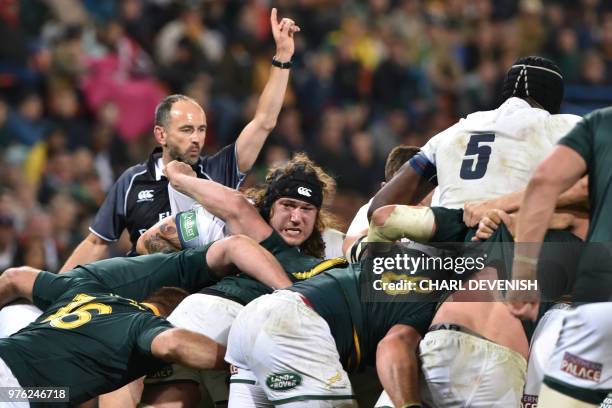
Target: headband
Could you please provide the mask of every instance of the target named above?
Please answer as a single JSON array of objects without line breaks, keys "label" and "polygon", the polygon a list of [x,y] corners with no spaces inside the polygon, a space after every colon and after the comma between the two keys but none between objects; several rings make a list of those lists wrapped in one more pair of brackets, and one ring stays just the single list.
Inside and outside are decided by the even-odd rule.
[{"label": "headband", "polygon": [[264,199],[263,213],[264,217],[268,218],[273,203],[280,198],[291,198],[303,201],[313,205],[320,209],[323,201],[323,190],[320,182],[314,173],[310,174],[302,172],[297,172],[290,175],[286,175],[277,180],[271,182],[268,187]]}]

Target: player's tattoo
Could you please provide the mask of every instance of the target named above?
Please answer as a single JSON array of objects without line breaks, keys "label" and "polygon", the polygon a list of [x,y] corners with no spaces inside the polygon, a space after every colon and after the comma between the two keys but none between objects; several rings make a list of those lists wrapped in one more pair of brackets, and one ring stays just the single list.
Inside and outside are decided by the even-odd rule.
[{"label": "player's tattoo", "polygon": [[178,236],[177,229],[173,221],[172,223],[162,223],[160,226],[160,232],[164,240],[165,240],[169,243],[174,246],[175,250],[181,249],[181,244]]},{"label": "player's tattoo", "polygon": [[166,235],[175,234],[176,232],[176,228],[172,225],[167,224],[163,224],[160,226],[160,230],[162,234]]},{"label": "player's tattoo", "polygon": [[172,244],[162,237],[160,233],[157,233],[154,235],[146,238],[144,243],[145,247],[149,253],[155,253],[162,252],[166,253],[170,252],[174,252],[178,249],[172,245]]}]

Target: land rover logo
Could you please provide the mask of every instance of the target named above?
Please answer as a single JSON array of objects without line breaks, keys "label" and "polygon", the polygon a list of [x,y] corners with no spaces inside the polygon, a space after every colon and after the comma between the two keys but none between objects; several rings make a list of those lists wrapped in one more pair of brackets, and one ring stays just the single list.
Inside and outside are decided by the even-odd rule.
[{"label": "land rover logo", "polygon": [[311,192],[312,190],[308,188],[304,187],[298,187],[297,191],[299,194],[307,197],[311,197]]},{"label": "land rover logo", "polygon": [[285,391],[290,390],[300,385],[302,381],[301,376],[296,373],[287,372],[287,373],[272,374],[267,377],[266,382],[267,387],[273,390],[278,391]]}]

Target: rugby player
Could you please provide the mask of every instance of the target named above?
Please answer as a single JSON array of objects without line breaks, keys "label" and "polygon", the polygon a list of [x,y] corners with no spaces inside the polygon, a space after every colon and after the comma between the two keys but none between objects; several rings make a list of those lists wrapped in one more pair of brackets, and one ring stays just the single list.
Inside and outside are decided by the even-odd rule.
[{"label": "rugby player", "polygon": [[[539,57],[525,57],[517,60],[509,70],[503,84],[502,99],[506,101],[496,110],[472,113],[449,128],[431,138],[421,151],[402,167],[392,181],[386,184],[375,196],[369,211],[370,218],[375,210],[387,204],[416,204],[437,185],[439,189],[439,206],[413,210],[428,228],[421,230],[420,222],[418,228],[423,236],[416,238],[432,242],[460,242],[464,240],[468,227],[463,221],[463,207],[465,203],[480,200],[497,200],[489,203],[491,209],[497,208],[509,212],[515,211],[520,203],[521,193],[538,163],[544,158],[558,140],[581,119],[578,115],[558,114],[563,96],[563,78],[558,68],[552,61]],[[477,224],[477,220],[469,223],[473,226]]]},{"label": "rugby player", "polygon": [[[236,368],[239,374],[231,376],[229,408],[281,405],[291,407],[356,407],[354,392],[346,372],[375,364],[381,383],[396,406],[407,407],[420,405],[417,375],[417,361],[415,351],[421,336],[426,330],[434,313],[435,303],[422,301],[418,304],[418,299],[377,299],[364,289],[371,287],[370,272],[365,267],[364,260],[342,268],[336,268],[295,284],[289,288],[258,298],[245,307],[236,319],[230,330],[226,360]],[[250,395],[245,393],[239,387],[243,381],[251,381]],[[246,372],[250,374],[251,380],[241,375]]]},{"label": "rugby player", "polygon": [[[571,309],[569,302],[575,279],[575,273],[582,246],[578,244],[564,245],[554,249],[554,244],[546,249],[554,252],[547,255],[549,259],[545,263],[550,263],[553,267],[548,267],[549,276],[545,276],[540,272],[538,278],[540,283],[544,285],[541,289],[546,291],[546,297],[552,301],[547,305],[540,306],[539,316],[530,342],[527,374],[522,399],[522,407],[527,408],[536,408],[538,401],[538,395],[544,377],[544,373],[553,351],[551,344],[555,344],[559,335],[563,319]],[[515,234],[516,218],[518,213],[508,214],[500,210],[491,210],[481,220],[477,231],[473,240],[481,239],[486,240],[491,238],[496,232],[502,235],[498,241],[505,242],[513,242]],[[579,213],[572,214],[555,212],[550,222],[548,234],[563,234],[549,230],[569,230],[572,234],[584,241],[588,227],[588,211],[586,211],[586,219]],[[585,183],[584,177],[579,183]],[[548,240],[555,238],[548,235]]]},{"label": "rugby player", "polygon": [[161,219],[170,215],[170,199],[168,195],[168,181],[162,176],[162,170],[171,160],[180,160],[192,165],[198,177],[216,181],[233,188],[238,188],[255,161],[265,141],[275,125],[282,106],[289,78],[289,70],[295,47],[293,35],[301,29],[290,18],[277,19],[277,10],[273,8],[270,15],[270,25],[276,46],[276,53],[273,59],[269,79],[261,94],[254,117],[241,132],[235,143],[230,144],[213,156],[200,157],[205,140],[207,127],[206,116],[201,106],[194,100],[184,95],[169,95],[156,107],[154,134],[156,141],[161,147],[156,148],[146,162],[131,167],[120,176],[109,192],[90,229],[90,233],[77,247],[63,266],[62,271],[69,270],[79,264],[89,263],[104,258],[109,243],[118,240],[123,230],[127,229],[133,246],[131,254],[133,254],[136,242],[141,234]]},{"label": "rugby player", "polygon": [[171,324],[158,316],[167,316],[188,293],[180,289],[164,289],[160,295],[153,294],[148,303],[139,301],[151,286],[164,282],[179,283],[187,289],[193,291],[202,286],[210,286],[229,274],[242,270],[273,286],[284,287],[289,284],[286,274],[273,256],[252,240],[243,236],[233,236],[204,247],[171,254],[159,254],[135,258],[117,258],[99,262],[82,267],[78,274],[73,271],[60,275],[27,267],[9,269],[0,276],[0,306],[21,296],[31,301],[44,312],[36,321],[17,333],[5,339],[0,339],[0,382],[3,386],[30,387],[52,386],[67,387],[70,404],[78,404],[106,392],[111,391],[161,366],[166,362],[177,362],[194,367],[222,366],[222,352],[210,338],[182,329],[173,329]]},{"label": "rugby player", "polygon": [[[563,81],[560,70],[550,61],[536,56],[518,59],[506,75],[502,95],[505,101],[497,110],[472,114],[430,140],[423,148],[373,200],[373,209],[388,203],[414,203],[437,184],[440,191],[440,207],[426,208],[399,206],[382,207],[373,215],[368,242],[397,240],[397,231],[410,231],[408,238],[422,242],[461,242],[470,238],[473,233],[464,222],[463,205],[467,200],[497,200],[493,205],[508,211],[516,211],[522,193],[516,191],[523,187],[539,162],[553,146],[580,118],[573,115],[558,115],[563,93]],[[527,337],[515,334],[524,332],[519,321],[511,316],[501,303],[461,302],[456,294],[453,302],[445,302],[439,308],[430,330],[420,347],[424,373],[435,404],[441,406],[461,406],[468,398],[473,406],[490,406],[493,401],[503,401],[510,406],[520,404],[528,346]],[[505,362],[505,366],[488,359],[485,355],[492,350]],[[470,367],[457,363],[463,351],[469,357]],[[477,372],[490,363],[488,376],[475,378]],[[461,375],[453,376],[449,368],[460,366],[464,368]],[[584,197],[577,192],[569,197],[570,202],[579,201]],[[462,300],[476,300],[471,293]],[[496,373],[503,373],[503,382]],[[505,193],[505,200],[498,200]],[[484,273],[495,273],[489,269]]]},{"label": "rugby player", "polygon": [[[612,108],[606,108],[589,113],[570,133],[560,140],[558,145],[539,166],[528,185],[517,222],[516,241],[527,245],[516,246],[512,278],[531,278],[547,225],[554,211],[554,204],[558,196],[587,173],[589,178],[590,223],[587,238],[588,245],[581,257],[573,293],[574,309],[565,316],[559,339],[555,345],[551,360],[545,373],[544,382],[540,392],[538,407],[595,407],[602,403],[612,388],[610,372],[610,342],[612,325],[608,324],[612,311],[612,306],[610,302],[612,269],[609,247],[600,243],[609,243],[612,239],[612,230],[609,224],[609,206],[605,204],[610,200],[610,135],[612,131]],[[532,319],[537,315],[540,302],[536,299],[529,301],[519,298],[520,294],[510,293],[508,307],[515,316]]]},{"label": "rugby player", "polygon": [[[206,180],[197,179],[190,168],[183,163],[173,162],[167,166],[166,173],[173,187],[193,198],[212,214],[225,221],[230,233],[244,234],[257,241],[273,252],[292,280],[306,279],[345,260],[320,261],[325,251],[321,233],[330,222],[328,213],[322,207],[324,201],[332,194],[335,182],[303,154],[297,154],[287,163],[269,171],[264,186],[251,193],[254,206],[239,192]],[[269,287],[249,278],[240,275],[234,278],[224,279],[215,285],[187,298],[169,317],[171,323],[206,335],[216,341],[220,347],[225,347],[230,327],[239,311],[248,303],[257,297],[272,292]],[[219,382],[210,379],[211,374],[175,366],[154,378],[147,378],[143,402],[156,405],[169,401],[179,402],[186,406],[195,406],[200,398],[199,386]],[[181,246],[198,245],[199,240],[192,213],[178,213],[175,221],[169,219],[163,220],[156,230],[147,232],[138,242],[137,248],[143,251],[173,249],[179,240]],[[227,393],[217,385],[213,398],[218,404],[227,400]],[[246,378],[240,385],[248,395],[250,378]]]}]

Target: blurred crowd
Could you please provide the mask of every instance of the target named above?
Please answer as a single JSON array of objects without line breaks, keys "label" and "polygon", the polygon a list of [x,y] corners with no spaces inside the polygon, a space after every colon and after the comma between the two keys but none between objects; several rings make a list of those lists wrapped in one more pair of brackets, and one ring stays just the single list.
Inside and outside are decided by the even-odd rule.
[{"label": "blurred crowd", "polygon": [[[275,50],[268,19],[271,6],[279,7],[279,15],[291,17],[300,25],[288,94],[276,127],[247,183],[257,183],[269,165],[288,159],[292,152],[304,151],[336,177],[339,188],[333,207],[344,224],[380,185],[386,154],[399,143],[422,146],[428,138],[471,111],[493,109],[499,104],[499,88],[505,72],[517,56],[539,54],[556,60],[572,89],[569,95],[608,95],[612,85],[612,3],[598,0],[305,0],[0,0],[0,270],[19,263],[56,271],[86,233],[92,218],[114,180],[124,169],[145,159],[154,146],[152,131],[154,106],[168,93],[184,93],[196,99],[207,112],[208,126],[205,151],[211,153],[234,140],[253,113]],[[124,241],[115,246],[115,254],[121,254],[130,246]]]}]

